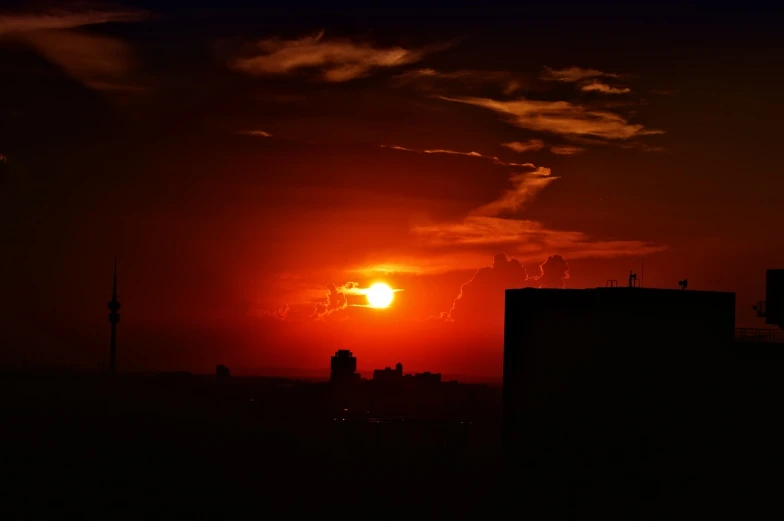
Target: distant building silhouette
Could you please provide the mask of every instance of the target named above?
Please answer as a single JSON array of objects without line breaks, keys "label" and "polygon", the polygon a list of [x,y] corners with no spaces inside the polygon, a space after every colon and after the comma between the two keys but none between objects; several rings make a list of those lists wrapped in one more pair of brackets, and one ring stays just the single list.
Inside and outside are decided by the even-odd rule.
[{"label": "distant building silhouette", "polygon": [[356,372],[357,360],[350,350],[339,350],[331,358],[331,375],[330,380],[333,382],[352,382],[360,380],[360,374]]},{"label": "distant building silhouette", "polygon": [[383,369],[375,369],[373,375],[373,382],[387,384],[404,385],[407,387],[418,387],[424,385],[441,384],[441,373],[435,373],[427,372],[412,374],[403,374],[403,363],[397,363],[394,369],[387,367]]},{"label": "distant building silhouette", "polygon": [[230,372],[229,368],[224,365],[221,364],[216,366],[216,378],[219,380],[224,380],[229,378],[230,376]]},{"label": "distant building silhouette", "polygon": [[375,369],[373,375],[373,381],[389,383],[400,383],[403,379],[403,367],[401,363],[397,363],[394,370],[387,366],[385,369]]},{"label": "distant building silhouette", "polygon": [[422,373],[417,373],[410,377],[416,384],[427,385],[440,384],[442,380],[442,376],[441,373],[433,373],[426,371]]},{"label": "distant building silhouette", "polygon": [[118,312],[121,306],[117,299],[117,262],[115,256],[113,283],[112,300],[107,304],[110,311],[109,316],[109,320],[111,327],[109,373],[114,375],[116,371],[116,334],[117,324],[120,320],[120,316]]}]

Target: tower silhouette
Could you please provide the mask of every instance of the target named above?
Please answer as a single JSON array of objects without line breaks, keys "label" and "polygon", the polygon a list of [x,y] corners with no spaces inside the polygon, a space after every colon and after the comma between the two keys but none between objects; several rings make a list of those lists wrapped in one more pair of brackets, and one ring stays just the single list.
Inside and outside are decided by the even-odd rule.
[{"label": "tower silhouette", "polygon": [[121,306],[117,299],[117,262],[115,256],[112,299],[108,304],[109,314],[109,321],[111,325],[110,355],[109,370],[109,374],[115,374],[116,368],[116,330],[117,324],[120,320],[120,316],[118,312]]}]

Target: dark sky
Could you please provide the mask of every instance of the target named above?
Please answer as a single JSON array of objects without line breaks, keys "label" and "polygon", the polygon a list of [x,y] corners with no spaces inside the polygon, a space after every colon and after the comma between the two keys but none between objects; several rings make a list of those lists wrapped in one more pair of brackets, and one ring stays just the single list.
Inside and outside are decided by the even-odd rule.
[{"label": "dark sky", "polygon": [[[595,287],[644,269],[644,285],[673,288],[686,277],[690,288],[737,291],[738,325],[764,327],[749,307],[764,296],[764,269],[784,265],[780,123],[784,118],[784,46],[778,14],[746,4],[706,8],[653,3],[647,5],[542,3],[510,9],[428,8],[364,9],[298,4],[221,3],[194,9],[191,2],[75,3],[18,2],[0,11],[0,202],[2,206],[2,363],[68,364],[92,368],[106,357],[112,259],[118,256],[121,309],[120,368],[209,370],[221,362],[238,371],[278,367],[322,369],[335,348],[354,349],[362,372],[400,361],[409,369],[486,376],[500,375],[503,288],[527,286]],[[363,289],[381,281],[398,290],[389,309],[368,309]]]}]

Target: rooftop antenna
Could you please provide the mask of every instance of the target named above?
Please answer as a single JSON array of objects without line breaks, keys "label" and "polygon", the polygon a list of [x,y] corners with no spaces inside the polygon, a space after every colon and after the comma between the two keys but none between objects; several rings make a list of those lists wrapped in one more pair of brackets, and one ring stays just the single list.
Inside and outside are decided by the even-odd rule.
[{"label": "rooftop antenna", "polygon": [[113,288],[112,293],[112,300],[108,303],[109,315],[109,321],[111,325],[110,350],[109,373],[114,376],[116,369],[116,334],[117,324],[120,320],[120,315],[118,312],[121,306],[117,299],[117,260],[115,256],[114,263]]},{"label": "rooftop antenna", "polygon": [[632,288],[633,287],[639,287],[639,283],[637,279],[637,275],[631,271],[630,270],[628,282],[628,287]]},{"label": "rooftop antenna", "polygon": [[678,285],[680,286],[682,290],[686,290],[688,285],[688,283],[687,279],[682,279],[684,280],[678,281]]}]

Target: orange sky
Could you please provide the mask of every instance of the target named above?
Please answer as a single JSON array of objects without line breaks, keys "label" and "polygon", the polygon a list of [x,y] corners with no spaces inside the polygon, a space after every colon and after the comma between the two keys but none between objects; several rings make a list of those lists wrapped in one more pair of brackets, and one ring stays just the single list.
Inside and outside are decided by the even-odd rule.
[{"label": "orange sky", "polygon": [[[680,10],[568,11],[550,8],[412,13],[404,9],[310,11],[311,16],[284,9],[195,10],[143,2],[75,10],[27,3],[0,13],[0,167],[4,247],[2,326],[9,341],[0,358],[4,364],[65,364],[93,368],[107,355],[107,309],[113,255],[118,255],[121,313],[118,364],[121,369],[210,371],[220,362],[239,372],[288,368],[322,371],[334,349],[353,349],[363,373],[400,361],[411,371],[428,370],[481,378],[501,375],[503,288],[528,286],[595,287],[644,269],[645,286],[677,288],[677,281],[688,277],[689,288],[737,291],[738,325],[764,327],[749,307],[764,296],[764,268],[784,266],[784,248],[774,233],[784,219],[783,184],[777,154],[782,105],[781,42],[764,14],[710,14]],[[379,281],[401,290],[388,310],[364,308],[364,296],[345,294]]]}]

